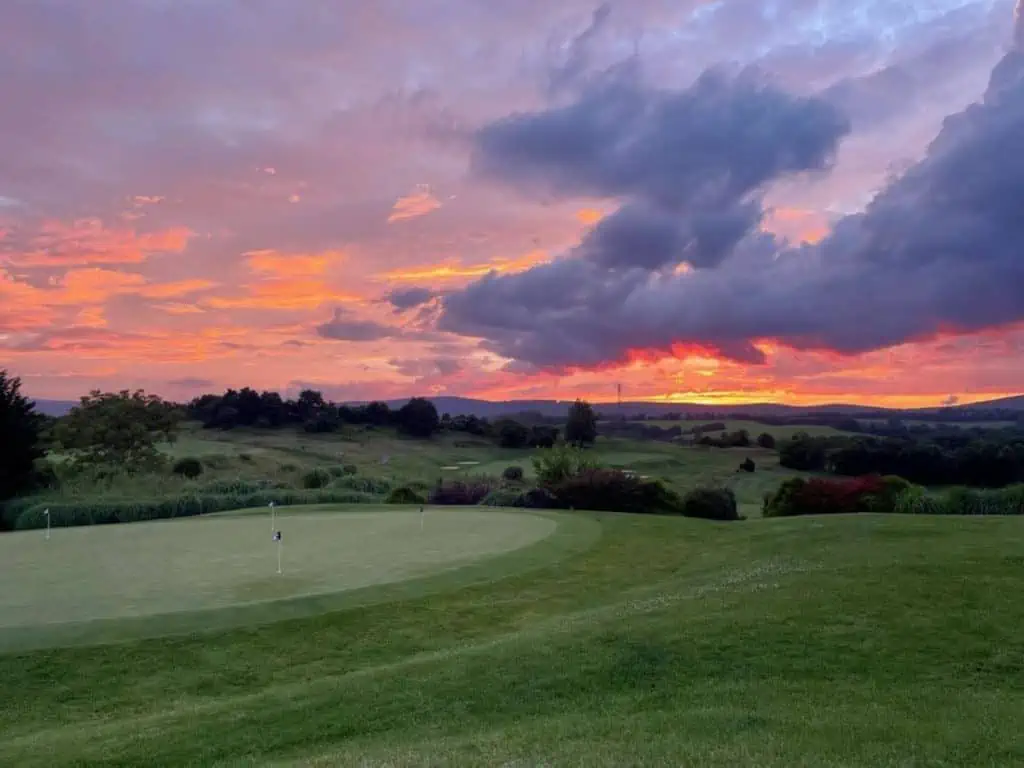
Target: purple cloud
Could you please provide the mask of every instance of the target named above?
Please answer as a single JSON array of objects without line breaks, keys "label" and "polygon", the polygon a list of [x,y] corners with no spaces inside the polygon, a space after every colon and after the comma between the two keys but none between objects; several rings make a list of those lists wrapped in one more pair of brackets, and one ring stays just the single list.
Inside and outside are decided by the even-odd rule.
[{"label": "purple cloud", "polygon": [[[543,366],[587,366],[622,359],[633,349],[669,350],[676,343],[702,344],[738,361],[757,362],[762,356],[752,342],[768,337],[797,348],[827,348],[852,353],[882,348],[952,328],[968,332],[1024,320],[1024,263],[1019,254],[1024,228],[1016,203],[1024,194],[1024,154],[1015,149],[1024,129],[1024,52],[1014,51],[997,65],[983,101],[948,119],[924,158],[878,194],[863,213],[844,218],[819,246],[783,249],[770,237],[750,235],[724,249],[719,260],[694,260],[690,274],[676,274],[660,267],[688,259],[659,218],[632,217],[629,238],[604,238],[596,227],[576,250],[558,261],[515,275],[491,275],[446,298],[441,328],[483,337],[495,353]],[[720,82],[715,99],[690,101],[705,110],[687,113],[708,134],[731,138],[717,154],[713,137],[690,164],[671,142],[676,136],[705,135],[683,126],[665,140],[620,142],[624,94],[610,94],[608,101],[582,99],[575,112],[558,109],[501,122],[482,133],[483,167],[495,174],[504,170],[511,183],[540,178],[567,192],[577,189],[675,205],[682,219],[728,213],[748,192],[790,170],[820,167],[845,127],[828,106],[740,88],[723,96]],[[660,137],[659,111],[644,109],[644,101],[629,95],[635,110],[629,136]],[[594,259],[588,241],[609,242],[613,254]],[[537,125],[553,126],[554,141],[540,142]],[[733,126],[727,118],[743,118],[745,126]],[[633,215],[627,206],[613,216]],[[640,243],[638,259],[629,246]]]}]

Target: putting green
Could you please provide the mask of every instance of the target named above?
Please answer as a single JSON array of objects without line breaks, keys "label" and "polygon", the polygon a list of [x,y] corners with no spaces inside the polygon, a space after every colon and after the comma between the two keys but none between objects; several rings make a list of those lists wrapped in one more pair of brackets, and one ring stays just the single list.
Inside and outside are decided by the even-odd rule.
[{"label": "putting green", "polygon": [[343,592],[409,580],[464,567],[543,542],[559,528],[558,517],[491,510],[428,508],[422,520],[418,510],[312,512],[295,508],[278,513],[278,527],[282,532],[282,572],[278,574],[277,546],[272,540],[270,515],[266,511],[159,522],[55,529],[48,541],[41,530],[0,536],[0,559],[6,579],[0,596],[0,634],[19,634],[48,625],[153,617],[183,612],[206,611]]}]

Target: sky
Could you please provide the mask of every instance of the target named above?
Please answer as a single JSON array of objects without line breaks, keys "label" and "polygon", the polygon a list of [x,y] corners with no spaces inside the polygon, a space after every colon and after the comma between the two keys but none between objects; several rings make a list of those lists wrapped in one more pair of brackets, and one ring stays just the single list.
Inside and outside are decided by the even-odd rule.
[{"label": "sky", "polygon": [[418,0],[120,0],[6,0],[0,14],[0,361],[35,398],[72,399],[92,389],[142,388],[177,400],[241,385],[293,394],[311,386],[338,400],[454,395],[499,399],[616,398],[707,403],[861,403],[913,408],[1020,394],[1024,375],[1024,151],[1024,20],[1015,23],[1015,0]]}]

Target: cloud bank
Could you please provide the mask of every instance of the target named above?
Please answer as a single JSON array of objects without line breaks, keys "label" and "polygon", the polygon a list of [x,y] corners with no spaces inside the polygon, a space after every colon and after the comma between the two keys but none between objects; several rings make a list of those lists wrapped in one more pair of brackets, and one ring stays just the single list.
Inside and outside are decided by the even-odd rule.
[{"label": "cloud bank", "polygon": [[441,328],[483,338],[495,353],[537,366],[556,368],[588,367],[627,360],[637,354],[670,356],[677,349],[699,347],[748,364],[764,361],[756,342],[768,340],[793,348],[863,353],[953,330],[964,333],[1024,321],[1024,221],[1018,206],[1024,195],[1024,155],[1018,148],[1024,129],[1024,52],[1013,50],[996,66],[983,99],[946,120],[924,158],[879,192],[861,214],[844,217],[821,243],[791,249],[754,229],[762,214],[760,196],[767,185],[795,172],[824,170],[849,124],[827,99],[797,98],[746,78],[706,74],[685,92],[654,92],[615,77],[569,104],[506,118],[484,127],[477,136],[477,170],[513,185],[542,185],[560,195],[586,194],[623,200],[622,207],[591,229],[576,248],[554,262],[514,275],[489,275],[445,298]]}]

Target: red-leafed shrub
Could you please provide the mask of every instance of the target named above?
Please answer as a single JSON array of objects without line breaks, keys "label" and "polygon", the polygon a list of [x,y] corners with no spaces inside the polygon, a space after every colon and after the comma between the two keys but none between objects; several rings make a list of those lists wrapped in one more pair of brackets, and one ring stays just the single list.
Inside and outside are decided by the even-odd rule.
[{"label": "red-leafed shrub", "polygon": [[479,504],[492,490],[492,484],[484,482],[473,482],[454,481],[446,483],[439,484],[433,489],[429,497],[429,504],[440,505],[468,506]]},{"label": "red-leafed shrub", "polygon": [[881,477],[872,475],[851,479],[831,479],[815,478],[808,480],[794,478],[783,483],[775,493],[766,497],[764,511],[766,517],[836,514],[847,514],[870,511],[877,505],[879,498],[885,497],[887,488]]}]

